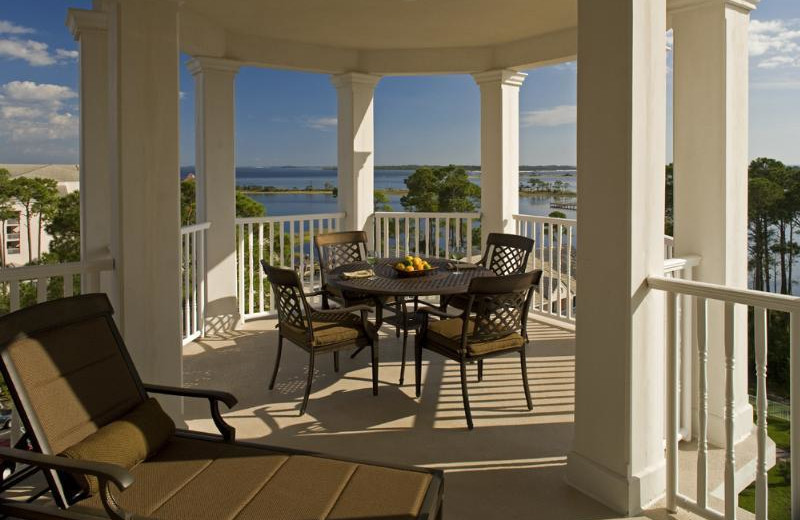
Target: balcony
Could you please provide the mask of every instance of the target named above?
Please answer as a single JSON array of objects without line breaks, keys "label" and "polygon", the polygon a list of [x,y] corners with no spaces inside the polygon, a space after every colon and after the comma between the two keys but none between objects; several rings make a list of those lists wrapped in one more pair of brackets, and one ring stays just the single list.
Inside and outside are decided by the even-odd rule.
[{"label": "balcony", "polygon": [[[188,1],[96,2],[91,10],[69,10],[69,25],[80,44],[82,232],[81,275],[110,251],[114,270],[99,281],[116,306],[122,333],[143,378],[161,384],[215,386],[238,393],[243,405],[228,414],[245,437],[447,468],[447,518],[495,517],[604,518],[635,515],[654,506],[651,518],[690,511],[712,520],[737,516],[736,491],[756,478],[758,519],[767,519],[766,468],[771,463],[765,415],[766,310],[792,313],[794,357],[800,357],[800,301],[746,291],[747,39],[751,1],[653,0],[468,2],[470,8],[452,9],[452,2],[319,2],[320,12],[292,2],[242,0],[234,3]],[[500,360],[490,364],[490,377],[480,386],[476,430],[464,432],[452,393],[452,367],[432,360],[425,370],[425,393],[419,402],[394,384],[398,349],[391,337],[385,339],[381,396],[364,395],[363,359],[345,363],[343,378],[334,377],[322,361],[307,419],[292,418],[304,366],[289,348],[276,391],[265,390],[274,339],[273,303],[258,260],[297,267],[308,288],[320,283],[312,236],[332,229],[364,229],[385,258],[401,252],[447,255],[449,246],[480,244],[472,232],[480,219],[481,232],[519,233],[535,238],[537,249],[530,266],[545,271],[531,323],[534,341],[527,355],[535,372],[534,413],[520,411],[515,378]],[[235,77],[241,67],[274,67],[328,74],[336,93],[338,214],[235,220]],[[470,74],[480,101],[481,215],[375,214],[373,197],[375,88],[385,75]],[[576,222],[518,216],[520,92],[526,70],[576,58],[580,237]],[[197,213],[201,226],[179,231],[178,213],[180,51],[192,56],[187,65],[195,80]],[[674,29],[674,244],[663,241],[666,107],[666,27]],[[34,300],[45,299],[60,273],[10,272],[0,275],[11,295],[36,293]],[[758,424],[747,398],[747,308],[755,308]],[[794,450],[794,516],[800,515],[800,450]],[[202,422],[200,411],[188,408],[188,420]],[[800,370],[793,371],[793,389],[800,388]],[[794,398],[792,415],[800,416],[800,399]],[[180,406],[167,410],[180,418]]]}]

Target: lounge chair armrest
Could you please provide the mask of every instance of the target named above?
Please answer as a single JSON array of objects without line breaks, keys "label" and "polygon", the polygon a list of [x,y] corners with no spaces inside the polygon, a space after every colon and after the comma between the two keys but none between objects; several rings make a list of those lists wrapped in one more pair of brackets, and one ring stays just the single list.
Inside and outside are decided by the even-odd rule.
[{"label": "lounge chair armrest", "polygon": [[326,295],[330,292],[324,289],[320,289],[318,290],[309,292],[305,292],[304,294],[306,298]]},{"label": "lounge chair armrest", "polygon": [[230,409],[238,403],[237,399],[231,394],[227,392],[214,390],[194,389],[151,384],[145,384],[144,387],[147,392],[168,395],[197,398],[204,398],[209,400],[212,419],[214,423],[225,440],[231,442],[235,440],[235,428],[230,425],[222,418],[219,406],[220,402],[224,403]]},{"label": "lounge chair armrest", "polygon": [[[74,459],[13,448],[0,447],[0,456],[3,460],[26,464],[44,470],[53,470],[95,476],[99,482],[99,493],[104,509],[111,519],[118,520],[129,520],[134,518],[133,514],[121,508],[113,496],[109,484],[113,484],[120,490],[125,490],[134,483],[134,477],[128,470],[121,466],[100,462]],[[8,501],[3,504],[6,511],[16,517],[25,518],[25,506],[20,503],[20,508],[15,508],[15,503]],[[80,516],[60,516],[56,513],[52,518],[80,518]],[[15,509],[20,509],[19,515],[15,514]],[[38,514],[28,518],[39,518]],[[31,514],[36,514],[35,510]]]},{"label": "lounge chair armrest", "polygon": [[0,459],[34,466],[43,469],[49,469],[89,475],[97,477],[102,486],[104,481],[112,483],[121,490],[128,488],[134,481],[133,475],[124,467],[107,463],[74,459],[24,450],[5,447],[0,447]]}]

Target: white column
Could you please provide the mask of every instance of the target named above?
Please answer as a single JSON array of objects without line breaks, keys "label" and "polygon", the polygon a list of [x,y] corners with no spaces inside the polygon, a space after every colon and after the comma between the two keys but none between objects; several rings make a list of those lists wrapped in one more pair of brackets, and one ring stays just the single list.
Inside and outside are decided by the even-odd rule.
[{"label": "white column", "polygon": [[235,220],[236,216],[235,167],[235,97],[234,80],[239,66],[229,61],[212,58],[199,57],[190,61],[188,67],[195,79],[195,124],[196,146],[195,150],[197,217],[197,222],[210,222],[211,226],[206,235],[206,331],[211,334],[233,330],[239,321],[237,300]]},{"label": "white column", "polygon": [[646,277],[663,274],[663,247],[666,84],[665,34],[666,16],[665,0],[579,0],[578,79],[578,129],[579,213],[578,269],[581,287],[580,315],[576,331],[576,397],[574,445],[568,457],[568,482],[624,515],[633,515],[664,494],[665,468],[663,441],[665,413],[664,380],[664,295],[647,289]]},{"label": "white column", "polygon": [[[179,52],[177,3],[154,0],[108,2],[109,28],[110,125],[112,197],[112,252],[116,262],[119,297],[118,309],[120,326],[133,360],[145,382],[181,385],[182,371],[180,295],[179,136]],[[167,409],[176,417],[180,411],[176,402],[170,402]]]},{"label": "white column", "polygon": [[[748,148],[748,38],[749,12],[755,5],[741,0],[686,0],[670,4],[670,16],[674,33],[674,228],[676,256],[692,253],[702,255],[702,263],[694,270],[695,278],[702,281],[743,288],[747,288]],[[724,375],[723,306],[710,302],[708,311],[709,379],[709,440],[716,445],[724,445],[724,411],[725,394]],[[745,307],[738,307],[735,321],[736,355],[735,421],[737,441],[750,433],[753,422],[752,409],[748,402],[747,379],[747,316]]]},{"label": "white column", "polygon": [[337,90],[338,104],[338,187],[339,210],[346,213],[343,225],[344,230],[358,230],[365,229],[367,219],[374,211],[374,121],[373,108],[374,90],[381,76],[352,72],[336,75],[330,79]]},{"label": "white column", "polygon": [[484,72],[472,75],[480,88],[481,98],[481,194],[482,234],[484,242],[490,232],[507,233],[515,233],[515,224],[512,216],[519,212],[519,89],[527,75],[513,70],[503,69]]},{"label": "white column", "polygon": [[[109,89],[107,16],[104,12],[76,9],[69,9],[67,23],[74,38],[79,42],[80,58],[80,200],[81,259],[87,262],[109,256],[111,236],[111,223],[110,182],[108,167],[110,145],[109,132],[108,93]],[[112,281],[113,273],[102,273],[101,278],[101,289],[108,294],[114,304],[116,304]],[[88,278],[82,280],[82,291],[88,291]]]}]

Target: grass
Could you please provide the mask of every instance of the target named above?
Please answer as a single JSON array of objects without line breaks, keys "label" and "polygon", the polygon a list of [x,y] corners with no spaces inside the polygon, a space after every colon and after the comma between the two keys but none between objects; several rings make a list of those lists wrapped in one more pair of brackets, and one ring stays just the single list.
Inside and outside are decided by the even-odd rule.
[{"label": "grass", "polygon": [[[768,516],[770,520],[790,520],[791,492],[789,473],[790,465],[786,462],[780,462],[768,472],[769,506]],[[768,418],[768,434],[778,448],[788,450],[790,445],[790,422],[775,418]],[[739,496],[739,507],[755,513],[755,483],[741,492]]]}]

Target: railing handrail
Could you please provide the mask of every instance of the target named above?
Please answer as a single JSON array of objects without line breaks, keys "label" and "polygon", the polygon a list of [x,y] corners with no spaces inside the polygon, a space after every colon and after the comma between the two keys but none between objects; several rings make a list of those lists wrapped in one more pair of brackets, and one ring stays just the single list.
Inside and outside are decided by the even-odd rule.
[{"label": "railing handrail", "polygon": [[191,225],[184,226],[180,228],[181,234],[186,234],[208,229],[212,226],[210,222],[202,222],[204,223],[199,223]]},{"label": "railing handrail", "polygon": [[292,221],[299,221],[323,219],[330,219],[343,218],[347,215],[343,212],[336,212],[334,213],[306,214],[275,216],[252,217],[240,218],[236,218],[235,222],[237,225],[244,224],[277,223]]},{"label": "railing handrail", "polygon": [[684,270],[685,268],[696,267],[701,263],[702,257],[698,255],[688,255],[678,258],[664,259],[664,274],[672,273]]},{"label": "railing handrail", "polygon": [[74,262],[54,264],[44,264],[0,269],[0,282],[11,282],[54,277],[57,276],[108,271],[114,269],[114,262],[112,258],[105,258],[96,260]]},{"label": "railing handrail", "polygon": [[572,225],[577,225],[577,219],[562,218],[530,215],[515,214],[511,217],[516,220],[520,220],[529,221],[551,223],[555,224]]},{"label": "railing handrail", "polygon": [[387,217],[391,218],[395,217],[399,218],[409,216],[421,218],[467,218],[478,219],[481,217],[481,213],[477,212],[423,212],[407,211],[397,212],[377,211],[373,213],[373,217]]},{"label": "railing handrail", "polygon": [[741,289],[712,283],[668,278],[661,276],[652,276],[647,278],[647,283],[650,288],[709,299],[785,312],[795,312],[800,311],[800,297],[770,293],[749,289]]}]

